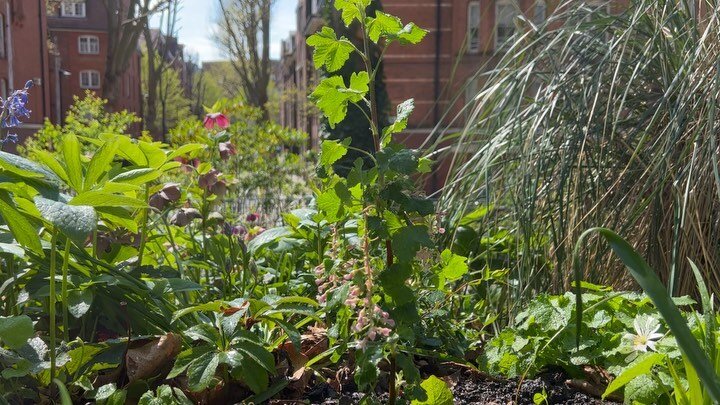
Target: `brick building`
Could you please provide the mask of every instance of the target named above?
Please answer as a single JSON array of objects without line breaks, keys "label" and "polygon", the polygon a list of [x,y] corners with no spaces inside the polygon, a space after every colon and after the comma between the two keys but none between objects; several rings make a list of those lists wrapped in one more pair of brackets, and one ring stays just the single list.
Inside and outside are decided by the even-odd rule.
[{"label": "brick building", "polygon": [[[465,117],[462,107],[479,88],[478,72],[491,69],[499,57],[504,43],[515,31],[515,19],[521,12],[527,18],[537,23],[544,21],[548,14],[559,4],[561,0],[382,0],[384,12],[400,17],[404,23],[412,21],[429,31],[421,44],[414,46],[391,45],[384,58],[385,83],[393,106],[409,98],[415,98],[415,111],[404,134],[406,143],[411,146],[419,146],[439,123],[442,128],[458,128],[463,126]],[[318,115],[311,112],[307,96],[312,89],[316,80],[311,51],[305,43],[306,39],[323,25],[323,9],[332,2],[321,0],[299,0],[297,10],[297,30],[281,43],[281,70],[279,88],[285,93],[280,111],[281,124],[308,132],[311,136],[311,147],[318,146]],[[607,0],[584,0],[585,5],[609,8],[611,12],[625,6],[629,0],[613,0],[610,7]]]},{"label": "brick building", "polygon": [[45,39],[47,35],[46,27],[45,0],[0,0],[0,23],[2,27],[0,31],[0,96],[5,97],[14,90],[22,88],[28,80],[32,80],[36,85],[30,90],[29,107],[33,115],[28,119],[24,119],[24,124],[16,131],[21,138],[28,136],[36,131],[50,112],[50,96],[49,87],[47,45]]},{"label": "brick building", "polygon": [[[49,39],[53,47],[50,51],[50,74],[52,102],[52,121],[61,122],[69,106],[73,104],[73,96],[83,96],[87,90],[101,94],[104,80],[108,46],[108,11],[101,0],[61,1],[57,6],[48,8],[47,22],[49,34]],[[132,54],[129,66],[121,79],[120,94],[118,101],[119,107],[141,116],[142,97],[140,85],[141,73],[140,66],[141,56],[139,48]]]}]

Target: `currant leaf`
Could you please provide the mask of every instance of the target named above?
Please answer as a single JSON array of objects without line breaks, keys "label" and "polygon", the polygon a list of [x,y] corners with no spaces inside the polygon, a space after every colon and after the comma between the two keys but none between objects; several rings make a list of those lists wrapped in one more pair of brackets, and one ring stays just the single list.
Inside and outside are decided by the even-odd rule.
[{"label": "currant leaf", "polygon": [[308,45],[314,47],[313,56],[313,61],[317,69],[325,67],[328,72],[333,72],[342,68],[349,58],[354,49],[353,45],[344,37],[338,39],[334,30],[329,27],[323,27],[321,31],[310,36],[306,41]]}]

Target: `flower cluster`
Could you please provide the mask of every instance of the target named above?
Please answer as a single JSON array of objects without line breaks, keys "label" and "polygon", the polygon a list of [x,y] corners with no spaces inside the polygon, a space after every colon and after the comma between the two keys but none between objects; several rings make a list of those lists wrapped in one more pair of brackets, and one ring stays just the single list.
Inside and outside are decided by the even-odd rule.
[{"label": "flower cluster", "polygon": [[[32,80],[26,82],[24,88],[13,92],[8,98],[4,100],[2,104],[1,123],[2,128],[11,128],[18,127],[21,123],[20,118],[30,118],[31,111],[27,108],[28,98],[28,91],[34,85]],[[8,132],[6,136],[0,141],[3,145],[10,142],[15,143],[17,142],[18,138],[17,134]]]},{"label": "flower cluster", "polygon": [[227,187],[227,183],[222,178],[222,173],[215,169],[211,169],[210,171],[200,176],[198,182],[199,187],[211,194],[215,194],[219,197],[224,197]]},{"label": "flower cluster", "polygon": [[337,272],[325,276],[325,268],[323,264],[315,267],[314,272],[316,276],[316,280],[315,282],[318,288],[318,296],[315,298],[321,303],[326,302],[328,293],[335,290],[343,284],[352,280],[355,273],[354,267],[356,262],[355,258],[347,261],[340,264]]}]

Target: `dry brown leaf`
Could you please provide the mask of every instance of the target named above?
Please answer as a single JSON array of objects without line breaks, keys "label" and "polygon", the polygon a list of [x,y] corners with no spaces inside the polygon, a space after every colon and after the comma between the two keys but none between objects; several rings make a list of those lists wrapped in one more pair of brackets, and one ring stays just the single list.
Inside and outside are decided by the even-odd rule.
[{"label": "dry brown leaf", "polygon": [[181,347],[181,340],[179,336],[169,332],[168,334],[152,341],[138,348],[133,348],[128,350],[126,356],[126,363],[127,375],[130,382],[148,378],[155,375],[164,368],[170,365],[180,351]]}]

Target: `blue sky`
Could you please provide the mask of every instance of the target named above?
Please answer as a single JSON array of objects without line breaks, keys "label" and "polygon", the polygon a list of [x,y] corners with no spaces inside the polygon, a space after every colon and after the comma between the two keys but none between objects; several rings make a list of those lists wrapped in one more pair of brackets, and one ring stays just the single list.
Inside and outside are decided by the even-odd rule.
[{"label": "blue sky", "polygon": [[[207,61],[223,59],[224,57],[221,52],[216,46],[213,39],[213,33],[215,29],[218,10],[217,0],[183,0],[178,23],[180,42],[186,45],[186,49],[199,55],[200,61]],[[295,27],[295,11],[297,4],[297,0],[276,0],[272,10],[271,27],[271,57],[275,59],[279,57],[280,45],[280,40],[285,38]]]}]

